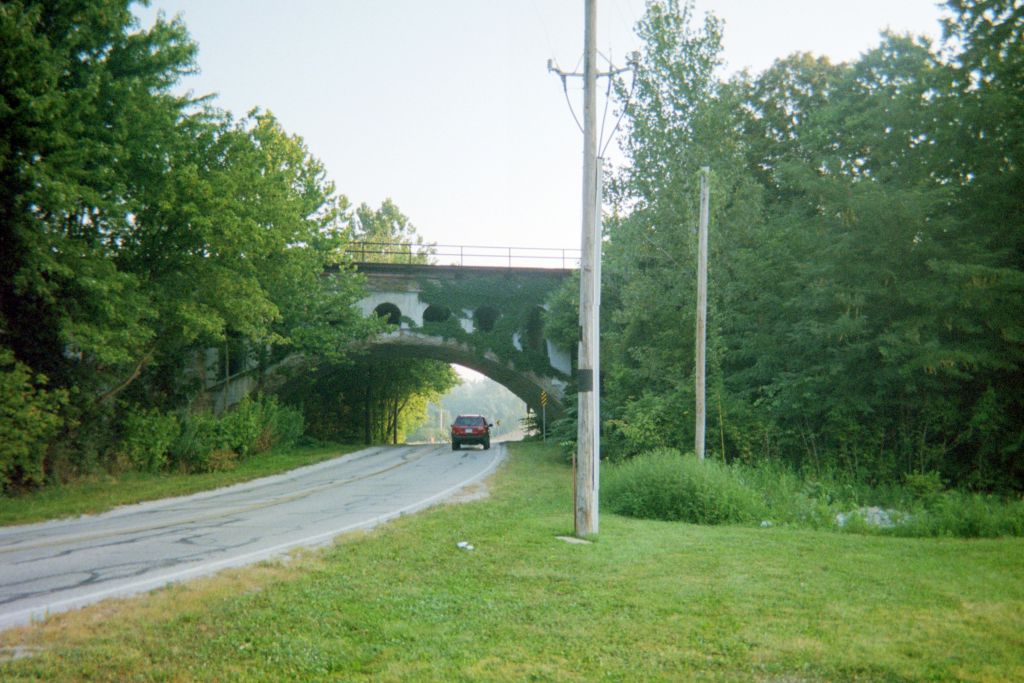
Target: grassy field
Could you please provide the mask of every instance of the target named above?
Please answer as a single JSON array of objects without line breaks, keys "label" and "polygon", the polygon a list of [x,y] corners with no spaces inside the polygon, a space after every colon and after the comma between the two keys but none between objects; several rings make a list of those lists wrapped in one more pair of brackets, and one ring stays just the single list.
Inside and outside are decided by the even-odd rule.
[{"label": "grassy field", "polygon": [[[513,446],[513,456],[492,482],[490,499],[436,508],[367,533],[349,536],[330,548],[166,589],[140,599],[113,601],[0,635],[0,648],[10,660],[0,665],[1,680],[167,680],[171,681],[326,680],[536,680],[581,681],[693,680],[818,681],[1024,680],[1024,540],[903,539],[784,528],[707,527],[603,515],[598,543],[573,546],[555,538],[571,531],[571,474],[552,449],[530,444]],[[472,552],[455,547],[463,539],[476,546]]]},{"label": "grassy field", "polygon": [[118,476],[103,474],[64,485],[48,487],[40,491],[12,497],[0,496],[0,526],[30,523],[65,517],[104,512],[118,506],[169,497],[187,495],[275,474],[315,463],[363,448],[361,445],[330,445],[293,448],[285,451],[262,454],[239,462],[233,470],[198,474],[182,474],[127,472]]}]

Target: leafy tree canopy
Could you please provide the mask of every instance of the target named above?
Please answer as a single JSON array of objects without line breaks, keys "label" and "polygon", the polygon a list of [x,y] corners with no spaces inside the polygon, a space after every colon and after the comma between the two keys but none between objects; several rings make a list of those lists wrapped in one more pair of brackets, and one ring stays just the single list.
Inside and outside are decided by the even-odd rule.
[{"label": "leafy tree canopy", "polygon": [[626,165],[611,183],[612,215],[607,219],[602,326],[606,449],[610,457],[692,440],[694,306],[699,168],[712,167],[708,449],[724,458],[780,458],[809,469],[836,468],[881,481],[912,471],[939,471],[946,480],[987,488],[1023,487],[1024,405],[1021,400],[1024,308],[1024,193],[1020,165],[1024,105],[1020,76],[1024,11],[1016,0],[949,0],[945,51],[918,37],[884,34],[879,45],[848,65],[801,53],[782,58],[762,74],[717,78],[722,25],[710,14],[698,26],[690,2],[654,0],[637,28],[644,45],[632,98],[626,105]]},{"label": "leafy tree canopy", "polygon": [[236,339],[252,350],[287,349],[338,356],[349,341],[370,331],[351,305],[360,295],[360,279],[344,267],[333,278],[323,278],[324,267],[340,261],[350,236],[350,208],[301,139],[286,132],[269,112],[254,110],[241,119],[173,91],[181,77],[195,71],[196,47],[181,20],[159,17],[149,29],[138,25],[128,0],[83,0],[76,2],[10,1],[0,6],[0,241],[0,348],[13,359],[4,369],[45,374],[56,391],[70,390],[63,423],[72,431],[107,419],[116,400],[173,409],[189,399],[189,387],[181,385],[182,363],[194,352]]}]

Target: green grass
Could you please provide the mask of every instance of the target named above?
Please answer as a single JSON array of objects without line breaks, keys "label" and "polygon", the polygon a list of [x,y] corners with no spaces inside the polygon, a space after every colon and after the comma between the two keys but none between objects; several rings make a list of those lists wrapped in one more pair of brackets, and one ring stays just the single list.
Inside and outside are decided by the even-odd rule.
[{"label": "green grass", "polygon": [[[30,657],[0,664],[0,680],[167,680],[264,681],[291,680],[594,681],[694,680],[819,681],[1024,680],[1024,539],[905,539],[786,528],[711,527],[602,515],[598,543],[572,546],[554,538],[571,530],[571,474],[552,447],[522,443],[495,478],[490,499],[442,507],[396,521],[372,533],[349,536],[331,548],[167,589],[137,600],[113,601],[0,635],[0,649],[36,652]],[[476,545],[471,553],[455,547],[463,539]]]},{"label": "green grass", "polygon": [[279,473],[332,458],[365,447],[360,445],[344,445],[333,444],[294,448],[257,455],[240,461],[234,470],[199,474],[128,472],[117,476],[104,474],[82,479],[65,485],[48,487],[38,491],[14,496],[0,496],[0,526],[31,523],[52,519],[104,512],[118,506],[169,497],[187,495]]}]

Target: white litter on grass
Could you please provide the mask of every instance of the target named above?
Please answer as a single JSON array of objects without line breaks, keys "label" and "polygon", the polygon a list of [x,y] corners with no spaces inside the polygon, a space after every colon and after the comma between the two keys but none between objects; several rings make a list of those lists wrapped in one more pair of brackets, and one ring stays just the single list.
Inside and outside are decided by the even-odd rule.
[{"label": "white litter on grass", "polygon": [[763,520],[760,524],[761,529],[762,528],[769,528],[773,527],[773,523],[771,521],[767,520]]},{"label": "white litter on grass", "polygon": [[571,544],[591,544],[592,542],[588,540],[576,537],[568,536],[556,536],[556,539]]},{"label": "white litter on grass", "polygon": [[475,549],[473,545],[472,545],[466,541],[461,541],[456,544],[458,548],[469,551],[471,551]]}]

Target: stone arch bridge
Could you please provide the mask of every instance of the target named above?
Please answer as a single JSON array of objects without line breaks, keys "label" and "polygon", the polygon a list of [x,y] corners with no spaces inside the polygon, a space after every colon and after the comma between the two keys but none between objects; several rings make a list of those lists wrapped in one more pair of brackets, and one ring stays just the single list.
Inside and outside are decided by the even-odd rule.
[{"label": "stone arch bridge", "polygon": [[392,326],[389,330],[366,342],[370,352],[384,357],[427,358],[469,367],[508,388],[536,412],[540,413],[542,391],[547,395],[546,411],[551,419],[563,415],[565,391],[571,372],[570,349],[562,348],[547,337],[543,314],[553,293],[573,271],[566,269],[478,266],[452,266],[398,263],[359,263],[356,269],[365,276],[368,295],[356,304],[365,316],[383,316]]}]

